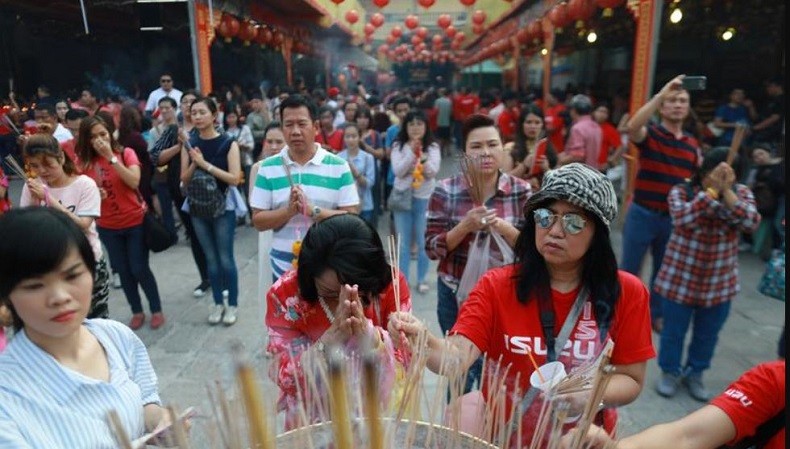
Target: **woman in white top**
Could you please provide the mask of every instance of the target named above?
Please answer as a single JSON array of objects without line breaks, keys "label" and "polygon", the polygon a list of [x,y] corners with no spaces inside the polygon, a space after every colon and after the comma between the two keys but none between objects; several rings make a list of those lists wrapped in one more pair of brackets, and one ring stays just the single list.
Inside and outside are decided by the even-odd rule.
[{"label": "woman in white top", "polygon": [[410,190],[412,199],[409,210],[393,210],[393,203],[389,204],[394,216],[395,226],[400,237],[400,270],[409,281],[410,250],[414,241],[417,247],[417,285],[419,293],[427,293],[428,286],[425,280],[429,267],[429,260],[425,250],[425,238],[427,223],[427,212],[428,202],[434,188],[436,176],[439,170],[441,161],[441,151],[439,145],[434,140],[424,113],[419,110],[412,110],[406,115],[392,147],[391,156],[392,169],[395,176],[393,190]]},{"label": "woman in white top", "polygon": [[142,341],[126,326],[115,321],[100,319],[86,319],[90,306],[95,268],[94,254],[88,239],[74,218],[53,207],[34,207],[8,211],[0,220],[0,303],[11,310],[15,335],[0,357],[0,447],[20,449],[47,448],[83,448],[106,449],[119,447],[108,424],[108,412],[116,410],[121,427],[129,437],[136,438],[166,423],[166,414],[160,404],[156,375]]},{"label": "woman in white top", "polygon": [[110,275],[96,228],[95,219],[100,217],[101,205],[100,191],[94,180],[87,176],[78,174],[75,164],[65,154],[54,137],[43,134],[36,134],[29,138],[24,150],[25,163],[35,175],[29,178],[23,188],[19,206],[45,206],[64,212],[82,229],[89,241],[96,261],[96,273],[91,305],[87,318],[109,318],[108,306]]},{"label": "woman in white top", "polygon": [[240,152],[242,169],[244,173],[243,186],[243,192],[247,193],[249,190],[250,171],[254,161],[253,157],[254,141],[252,132],[248,125],[239,122],[239,115],[236,108],[226,107],[225,110],[223,126],[226,133],[231,137],[235,139],[238,144]]}]

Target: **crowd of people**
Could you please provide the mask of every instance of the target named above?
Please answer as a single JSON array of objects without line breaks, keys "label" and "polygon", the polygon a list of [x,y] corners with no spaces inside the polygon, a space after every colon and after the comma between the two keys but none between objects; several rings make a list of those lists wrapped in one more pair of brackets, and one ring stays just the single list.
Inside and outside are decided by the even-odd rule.
[{"label": "crowd of people", "polygon": [[[166,424],[153,369],[145,348],[134,332],[147,323],[154,331],[167,323],[157,281],[149,265],[151,220],[159,221],[174,245],[182,234],[189,242],[199,280],[193,296],[213,295],[206,322],[231,327],[240,317],[238,270],[233,252],[236,227],[252,225],[259,232],[259,297],[266,300],[267,350],[273,357],[271,376],[280,388],[278,411],[285,412],[287,429],[301,424],[302,357],[324,357],[330,347],[352,350],[371,344],[380,360],[380,379],[385,391],[397,391],[412,347],[427,334],[428,369],[441,375],[451,366],[468,372],[465,393],[479,391],[485,403],[494,395],[482,382],[484,359],[509,367],[508,398],[529,402],[525,419],[536,418],[541,406],[529,392],[534,363],[562,362],[569,371],[597,358],[609,340],[615,344],[610,360],[615,369],[587,439],[602,448],[617,424],[616,408],[635,401],[644,387],[647,361],[657,356],[662,373],[655,387],[660,396],[673,397],[683,385],[698,402],[712,400],[702,375],[710,368],[720,332],[740,289],[737,255],[747,241],[756,248],[784,247],[783,90],[774,80],[766,84],[770,102],[762,115],[736,88],[708,126],[695,126],[690,92],[683,87],[683,74],[673,78],[631,116],[617,100],[610,103],[589,94],[554,90],[544,98],[507,92],[478,96],[467,88],[378,92],[359,85],[353,92],[302,88],[244,94],[240,88],[209,96],[177,89],[167,72],[145,102],[99,102],[89,89],[75,102],[52,99],[44,87],[26,112],[12,95],[0,121],[3,155],[15,156],[25,173],[3,159],[0,185],[0,316],[14,333],[0,359],[0,447],[114,447],[102,414],[111,407],[120,410],[127,433],[135,437]],[[784,406],[784,333],[778,361],[758,366],[743,377],[764,379],[766,389],[782,389],[782,401],[743,378],[698,412],[678,422],[622,440],[620,447],[639,447],[659,432],[674,432],[690,441],[681,447],[712,448],[760,433],[768,449],[784,446],[784,431],[765,427]],[[437,316],[443,336],[430,335],[426,324],[411,313],[412,295],[429,293],[429,260],[437,260]],[[112,320],[107,301],[112,287],[121,288],[133,314],[127,327]],[[625,207],[622,254],[617,258],[610,235],[619,211]],[[639,160],[634,186],[627,186],[628,143],[634,144]],[[462,160],[460,169],[447,179],[438,179],[443,158]],[[10,176],[24,177],[21,199],[7,197]],[[648,286],[638,277],[648,249],[653,259]],[[385,248],[382,229],[397,237],[398,245]],[[271,231],[271,250],[264,252],[264,231]],[[50,387],[60,380],[74,395]],[[653,346],[652,331],[660,335],[658,352]],[[630,187],[633,201],[622,203]],[[0,352],[7,341],[0,333]]]}]

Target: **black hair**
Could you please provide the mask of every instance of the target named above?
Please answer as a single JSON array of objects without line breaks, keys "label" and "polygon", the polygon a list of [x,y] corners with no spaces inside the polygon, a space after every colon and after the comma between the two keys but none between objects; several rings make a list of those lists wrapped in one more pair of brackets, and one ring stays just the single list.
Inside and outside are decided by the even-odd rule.
[{"label": "black hair", "polygon": [[41,103],[37,103],[35,107],[35,112],[41,112],[45,111],[54,118],[57,118],[55,103],[43,102]]},{"label": "black hair", "polygon": [[463,151],[466,152],[466,142],[469,134],[475,129],[489,127],[496,127],[494,120],[489,117],[489,116],[481,114],[473,114],[463,121],[462,126],[462,133]]},{"label": "black hair", "polygon": [[[706,152],[700,166],[691,178],[689,182],[690,186],[701,186],[705,177],[721,163],[726,161],[729,151],[728,147],[716,147]],[[736,179],[740,179],[740,158],[736,155],[731,165],[736,175]]]},{"label": "black hair", "polygon": [[[609,229],[596,214],[588,213],[584,217],[595,224],[595,230],[590,245],[582,261],[583,266],[581,284],[587,287],[594,310],[599,329],[609,329],[616,305],[621,292],[621,286],[619,280],[617,260],[611,244]],[[532,212],[540,207],[548,207],[558,200],[548,199],[535,204],[527,204],[525,211],[526,220],[514,248],[517,266],[516,285],[516,298],[522,304],[526,304],[533,298],[551,300],[551,288],[549,271],[545,260],[538,250],[535,241],[536,227]]]},{"label": "black hair", "polygon": [[371,109],[365,106],[363,106],[358,109],[357,114],[355,118],[357,119],[361,117],[367,117],[370,121],[369,126],[367,127],[371,128],[373,123],[372,124],[373,114],[371,110]]},{"label": "black hair", "polygon": [[89,113],[82,109],[72,108],[67,111],[65,116],[65,120],[69,121],[74,120],[80,120],[85,118],[89,116]]},{"label": "black hair", "polygon": [[42,133],[38,133],[29,137],[24,147],[23,154],[26,159],[39,156],[51,157],[58,161],[63,167],[64,172],[68,175],[73,176],[80,174],[74,162],[61,148],[57,140],[51,135]]},{"label": "black hair", "polygon": [[423,150],[427,150],[428,146],[434,142],[434,138],[430,128],[428,120],[425,114],[420,110],[416,109],[412,109],[405,117],[400,125],[400,129],[395,140],[401,144],[401,147],[409,141],[408,130],[407,132],[408,123],[417,120],[421,121],[425,123],[425,133],[422,139]]},{"label": "black hair", "polygon": [[168,96],[164,96],[166,97],[162,97],[158,102],[159,107],[160,106],[164,103],[169,103],[172,107],[177,109],[178,107],[178,103],[172,98]]},{"label": "black hair", "polygon": [[406,104],[408,105],[410,109],[414,107],[414,103],[412,99],[407,96],[399,96],[401,97],[396,97],[392,102],[392,110],[395,111],[397,107],[397,105],[402,104]]},{"label": "black hair", "polygon": [[305,107],[308,111],[311,121],[315,122],[318,118],[318,113],[316,104],[310,98],[297,94],[290,95],[281,102],[279,106],[280,110],[280,121],[282,122],[285,109],[294,109],[302,107]]},{"label": "black hair", "polygon": [[335,116],[336,118],[336,110],[332,107],[328,105],[323,105],[325,106],[321,106],[318,110],[318,119],[326,113],[330,113],[334,119]]},{"label": "black hair", "polygon": [[270,122],[265,126],[264,131],[264,139],[270,130],[275,129],[282,129],[282,126],[280,122],[275,120]]},{"label": "black hair", "polygon": [[50,90],[47,86],[42,84],[37,87],[37,90],[40,90],[47,95],[50,95]]},{"label": "black hair", "polygon": [[367,297],[375,297],[386,289],[392,281],[390,269],[382,242],[376,230],[356,214],[343,214],[334,216],[313,224],[308,230],[303,240],[298,259],[297,278],[301,297],[312,304],[318,301],[318,294],[314,279],[320,276],[328,269],[334,270],[341,284],[357,284],[361,295]]},{"label": "black hair", "polygon": [[76,223],[64,213],[52,208],[38,207],[11,209],[0,217],[0,233],[3,237],[0,241],[0,274],[0,304],[7,306],[12,315],[14,329],[18,331],[25,326],[10,301],[10,295],[20,282],[33,277],[41,276],[58,268],[72,249],[76,249],[92,276],[95,275],[96,263],[94,253],[86,236]]},{"label": "black hair", "polygon": [[206,105],[212,115],[217,114],[218,108],[217,104],[211,97],[205,97],[199,96],[191,103],[190,110],[196,103],[202,103]]}]

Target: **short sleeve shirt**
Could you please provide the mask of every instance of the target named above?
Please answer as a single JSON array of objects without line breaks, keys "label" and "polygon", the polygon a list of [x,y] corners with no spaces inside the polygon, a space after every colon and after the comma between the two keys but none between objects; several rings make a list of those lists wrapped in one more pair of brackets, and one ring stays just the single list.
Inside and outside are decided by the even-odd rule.
[{"label": "short sleeve shirt", "polygon": [[[137,190],[131,188],[125,184],[115,169],[105,158],[99,157],[83,172],[96,182],[100,189],[104,189],[106,196],[101,202],[101,216],[96,223],[102,228],[118,230],[137,226],[142,224],[145,212],[145,206],[141,201]],[[134,150],[130,148],[124,148],[122,153],[117,156],[128,167],[141,165]]]}]

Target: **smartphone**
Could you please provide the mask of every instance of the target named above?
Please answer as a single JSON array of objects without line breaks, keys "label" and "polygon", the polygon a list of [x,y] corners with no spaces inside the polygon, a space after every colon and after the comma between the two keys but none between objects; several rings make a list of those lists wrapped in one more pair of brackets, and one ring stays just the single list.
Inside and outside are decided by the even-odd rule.
[{"label": "smartphone", "polygon": [[682,88],[688,91],[706,90],[706,83],[707,79],[706,76],[685,76],[682,81]]}]

